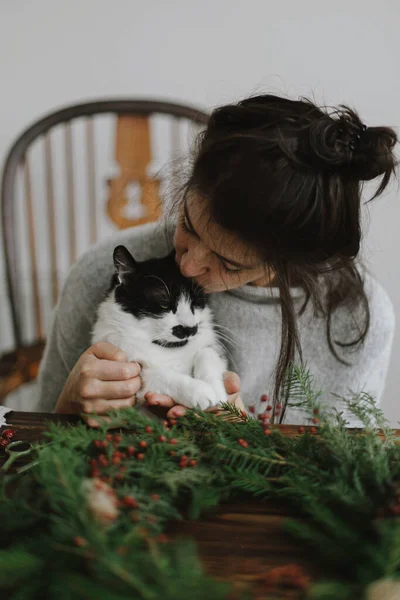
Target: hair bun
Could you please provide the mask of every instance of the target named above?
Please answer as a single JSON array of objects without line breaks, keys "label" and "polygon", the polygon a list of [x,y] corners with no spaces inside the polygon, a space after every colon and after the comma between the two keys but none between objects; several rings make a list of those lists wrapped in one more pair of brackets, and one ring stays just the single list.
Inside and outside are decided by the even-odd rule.
[{"label": "hair bun", "polygon": [[310,121],[303,129],[300,135],[298,154],[301,161],[311,168],[343,173],[358,180],[370,180],[382,175],[389,177],[397,163],[393,150],[398,138],[390,127],[368,127],[363,124],[356,112],[345,106],[341,106],[333,115],[327,114],[318,119]]}]

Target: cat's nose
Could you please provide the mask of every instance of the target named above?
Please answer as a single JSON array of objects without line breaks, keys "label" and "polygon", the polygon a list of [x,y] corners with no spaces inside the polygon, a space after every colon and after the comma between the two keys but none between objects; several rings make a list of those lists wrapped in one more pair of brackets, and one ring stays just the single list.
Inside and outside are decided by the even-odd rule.
[{"label": "cat's nose", "polygon": [[191,336],[195,335],[197,333],[198,327],[197,325],[193,327],[188,327],[180,325],[178,326],[174,326],[172,329],[172,334],[176,337],[180,339],[184,339]]}]

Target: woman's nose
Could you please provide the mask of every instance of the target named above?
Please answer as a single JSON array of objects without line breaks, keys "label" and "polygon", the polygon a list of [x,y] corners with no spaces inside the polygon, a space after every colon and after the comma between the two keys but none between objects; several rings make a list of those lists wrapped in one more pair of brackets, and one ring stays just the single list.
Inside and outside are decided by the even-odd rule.
[{"label": "woman's nose", "polygon": [[180,263],[180,269],[182,274],[186,277],[195,277],[204,274],[207,270],[206,255],[198,252],[193,252],[189,250],[183,254]]}]

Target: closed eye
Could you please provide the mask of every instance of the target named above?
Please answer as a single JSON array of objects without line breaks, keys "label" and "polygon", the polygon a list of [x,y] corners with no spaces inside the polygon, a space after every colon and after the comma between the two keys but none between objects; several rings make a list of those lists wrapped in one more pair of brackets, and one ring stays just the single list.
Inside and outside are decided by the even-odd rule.
[{"label": "closed eye", "polygon": [[245,270],[244,269],[239,267],[231,267],[226,264],[225,261],[221,260],[220,261],[220,262],[225,272],[232,274],[236,274],[241,273]]},{"label": "closed eye", "polygon": [[197,235],[189,225],[187,221],[186,216],[183,214],[181,218],[181,225],[183,230],[190,235],[194,235],[194,236],[198,237]]}]

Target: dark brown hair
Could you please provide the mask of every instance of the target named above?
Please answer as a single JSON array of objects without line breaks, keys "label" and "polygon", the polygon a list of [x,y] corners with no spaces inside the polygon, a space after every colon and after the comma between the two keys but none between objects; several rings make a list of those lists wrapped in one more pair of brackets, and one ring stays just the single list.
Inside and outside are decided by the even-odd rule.
[{"label": "dark brown hair", "polygon": [[[359,253],[361,235],[360,218],[361,182],[383,176],[373,199],[383,192],[395,171],[396,161],[393,150],[398,138],[390,127],[366,127],[355,111],[343,105],[335,109],[320,108],[306,98],[297,101],[271,95],[263,95],[246,99],[238,103],[217,108],[211,115],[207,128],[200,138],[187,188],[207,199],[211,216],[220,226],[237,234],[241,240],[258,250],[268,266],[273,269],[280,292],[282,317],[282,333],[280,354],[276,368],[274,403],[281,397],[286,372],[297,351],[301,354],[296,312],[290,290],[295,283],[305,288],[306,298],[302,311],[311,299],[316,312],[326,317],[327,340],[331,351],[339,361],[348,364],[339,354],[340,347],[358,346],[365,340],[369,326],[369,308],[362,277],[353,260]],[[361,308],[363,316],[356,339],[341,341],[332,339],[332,317],[336,308],[344,305],[352,310]]]}]

